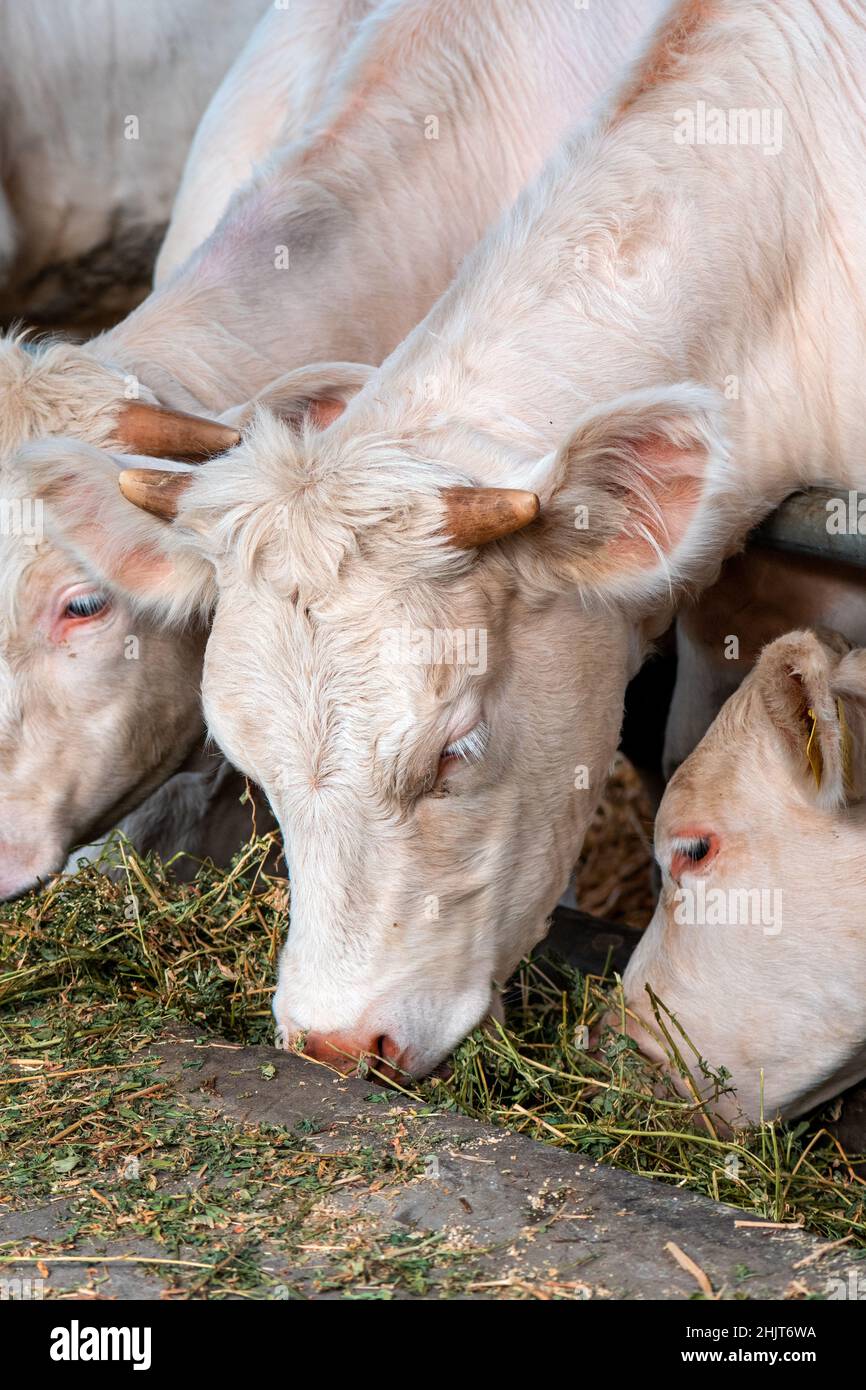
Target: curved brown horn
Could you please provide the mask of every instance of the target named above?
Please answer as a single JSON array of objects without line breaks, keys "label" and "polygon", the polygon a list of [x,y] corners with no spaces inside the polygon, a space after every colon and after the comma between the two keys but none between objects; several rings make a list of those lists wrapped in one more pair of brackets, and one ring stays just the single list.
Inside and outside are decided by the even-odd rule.
[{"label": "curved brown horn", "polygon": [[157,516],[170,521],[176,517],[181,497],[194,477],[191,473],[143,469],[131,469],[121,471],[118,479],[120,490],[124,497],[136,506]]},{"label": "curved brown horn", "polygon": [[129,402],[122,407],[118,415],[115,430],[116,441],[134,453],[156,458],[170,458],[191,462],[200,462],[235,447],[241,439],[238,431],[221,423],[144,402]]},{"label": "curved brown horn", "polygon": [[451,544],[460,549],[483,545],[522,529],[539,515],[540,504],[537,495],[531,492],[515,489],[460,487],[452,487],[444,490],[446,513],[446,526]]}]

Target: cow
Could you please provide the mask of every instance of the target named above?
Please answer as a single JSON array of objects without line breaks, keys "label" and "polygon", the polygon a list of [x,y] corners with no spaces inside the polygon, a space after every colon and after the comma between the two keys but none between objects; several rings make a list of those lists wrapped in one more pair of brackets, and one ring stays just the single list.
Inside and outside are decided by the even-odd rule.
[{"label": "cow", "polygon": [[307,124],[315,118],[329,89],[340,90],[339,68],[361,25],[378,0],[293,0],[292,5],[270,7],[252,32],[247,43],[216,92],[196,130],[154,272],[155,285],[163,285],[215,230],[236,191],[252,178],[261,164],[294,140],[302,138]]},{"label": "cow", "polygon": [[789,0],[680,0],[598,123],[569,136],[544,171],[467,259],[449,290],[324,430],[261,417],[235,450],[184,479],[123,473],[99,450],[38,449],[29,462],[55,529],[107,580],[165,615],[214,611],[202,678],[208,727],[231,760],[265,789],[284,834],[292,877],[292,919],[273,1000],[279,1040],[348,1068],[367,1055],[408,1074],[427,1073],[486,1015],[514,964],[540,937],[574,863],[616,747],[625,685],[686,587],[705,587],[751,526],[793,489],[829,475],[848,488],[862,485],[866,438],[858,365],[866,348],[866,211],[859,191],[866,168],[866,139],[856,98],[838,79],[866,66],[866,31],[844,3]]},{"label": "cow", "polygon": [[676,623],[677,674],[665,732],[663,762],[664,779],[668,780],[701,739],[729,697],[737,689],[767,643],[799,626],[825,626],[839,632],[859,648],[866,645],[866,574],[852,566],[796,554],[785,554],[755,546],[727,561],[717,582],[702,594],[698,603],[682,607]]},{"label": "cow", "polygon": [[[249,787],[230,765],[203,745],[195,690],[203,634],[191,632],[179,641],[153,631],[117,639],[118,604],[95,606],[97,595],[84,573],[68,591],[69,621],[59,639],[64,655],[87,658],[87,675],[61,661],[48,700],[39,701],[32,658],[41,656],[38,645],[26,652],[32,661],[24,662],[11,625],[5,652],[11,665],[16,655],[29,680],[23,696],[10,681],[6,693],[11,750],[17,722],[22,747],[5,758],[13,791],[3,805],[4,819],[17,820],[24,835],[0,834],[0,898],[30,885],[19,860],[29,851],[35,864],[61,864],[66,849],[81,839],[64,868],[71,873],[86,859],[110,868],[118,861],[113,842],[115,829],[140,852],[156,852],[180,882],[192,878],[202,857],[224,866],[251,833],[270,831],[274,821],[257,788]],[[325,74],[348,48],[373,0],[311,0],[291,12],[271,8],[257,25],[201,121],[219,157],[199,131],[189,157],[155,278],[166,281],[180,259],[209,237],[232,195],[280,143],[290,143],[316,113]],[[15,561],[34,564],[36,537],[24,527],[25,551],[10,544],[32,500],[10,475],[1,504],[0,554],[4,543],[10,599],[15,595]],[[60,746],[71,705],[101,722],[83,758]],[[42,563],[25,581],[33,601],[52,569],[45,540],[38,545]],[[34,739],[18,703],[25,697],[36,728],[42,730]],[[19,787],[32,772],[33,785],[15,799],[16,771]],[[54,571],[64,573],[64,558],[54,555]],[[14,839],[11,870],[5,860]],[[56,825],[58,803],[66,822]],[[90,628],[103,629],[94,643]],[[146,666],[138,660],[143,642]]]},{"label": "cow", "polygon": [[127,309],[145,293],[158,244],[165,227],[191,139],[204,108],[264,8],[263,0],[155,0],[143,5],[135,0],[69,0],[64,4],[10,4],[0,7],[0,320],[24,314],[43,323],[92,320]]},{"label": "cow", "polygon": [[[668,784],[655,825],[655,852],[664,879],[657,910],[622,978],[628,1030],[647,1055],[669,1067],[680,1087],[688,1087],[671,1056],[658,1020],[673,1038],[692,1076],[693,1094],[703,1093],[721,1118],[733,1125],[798,1116],[866,1075],[866,954],[862,906],[866,885],[866,650],[852,647],[838,634],[805,630],[788,633],[764,647],[760,659]],[[706,1068],[731,1073],[730,1088],[718,1097]]]},{"label": "cow", "polygon": [[[649,11],[631,0],[585,12],[567,0],[473,0],[387,0],[362,23],[303,138],[277,153],[233,199],[212,235],[128,320],[84,346],[51,341],[30,351],[13,337],[0,342],[0,465],[11,524],[0,549],[0,896],[14,893],[53,872],[71,847],[114,825],[199,752],[199,680],[206,622],[164,630],[154,614],[79,553],[74,559],[49,535],[43,547],[33,545],[25,514],[36,484],[22,446],[50,435],[74,437],[58,446],[73,468],[83,445],[139,455],[198,460],[227,447],[258,396],[293,420],[300,411],[323,424],[370,375],[363,362],[381,360],[428,308],[492,218],[516,196],[578,113],[597,100],[644,35]],[[324,377],[302,365],[337,353],[344,361]],[[181,418],[177,412],[221,413],[221,421]]]}]

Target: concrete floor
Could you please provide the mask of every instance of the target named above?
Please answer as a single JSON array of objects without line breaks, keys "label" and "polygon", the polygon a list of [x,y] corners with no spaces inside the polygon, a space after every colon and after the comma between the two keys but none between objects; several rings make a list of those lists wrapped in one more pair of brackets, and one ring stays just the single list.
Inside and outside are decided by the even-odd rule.
[{"label": "concrete floor", "polygon": [[[668,1245],[675,1244],[709,1279],[714,1295],[772,1299],[826,1293],[832,1279],[845,1278],[853,1262],[843,1249],[821,1254],[822,1242],[800,1231],[738,1226],[747,1214],[659,1182],[645,1179],[460,1116],[418,1113],[415,1104],[359,1078],[345,1080],[310,1062],[263,1047],[201,1046],[173,1041],[158,1049],[159,1073],[194,1109],[211,1108],[235,1124],[266,1123],[305,1133],[305,1147],[324,1155],[359,1139],[373,1154],[396,1141],[420,1154],[419,1172],[409,1182],[350,1182],[337,1196],[342,1215],[365,1223],[370,1239],[393,1243],[407,1232],[434,1234],[459,1254],[460,1282],[456,1288],[442,1269],[443,1293],[461,1298],[534,1297],[546,1298],[687,1299],[700,1292],[698,1277],[680,1265]],[[100,1262],[107,1255],[158,1259],[162,1252],[149,1240],[131,1237],[106,1248],[83,1239],[75,1243],[102,1295],[121,1299],[161,1297],[165,1281],[145,1264]],[[278,1298],[281,1283],[303,1296],[334,1298],[342,1295],[320,1290],[336,1254],[323,1245],[292,1265],[277,1251],[262,1251]],[[42,1240],[56,1240],[69,1225],[70,1212],[58,1201],[25,1213],[9,1213],[0,1220],[0,1239],[39,1254]],[[54,1263],[45,1255],[50,1293],[81,1288],[83,1264]],[[34,1277],[33,1263],[3,1268],[3,1279]]]}]

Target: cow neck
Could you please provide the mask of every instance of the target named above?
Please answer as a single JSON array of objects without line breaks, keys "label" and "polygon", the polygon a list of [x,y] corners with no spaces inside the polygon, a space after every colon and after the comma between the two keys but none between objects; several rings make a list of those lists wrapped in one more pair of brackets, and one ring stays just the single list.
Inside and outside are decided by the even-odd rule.
[{"label": "cow neck", "polygon": [[230,374],[220,368],[220,338],[225,336],[225,329],[219,330],[212,325],[209,332],[182,326],[172,347],[170,368],[164,361],[156,361],[147,345],[146,322],[133,324],[125,322],[93,342],[91,352],[111,370],[127,379],[131,388],[141,386],[153,393],[159,403],[174,409],[215,416],[231,406],[241,403],[269,383],[278,373],[269,360],[257,360],[251,370],[250,353],[245,354],[244,369]]},{"label": "cow neck", "polygon": [[[485,67],[478,77],[477,52],[455,48],[454,61],[425,70],[425,108],[436,114],[432,140],[416,120],[395,120],[389,25],[377,44],[359,49],[358,68],[344,75],[345,96],[325,109],[309,131],[262,181],[246,188],[214,233],[174,278],[93,346],[96,353],[151,389],[165,405],[212,414],[244,402],[282,374],[315,361],[344,360],[379,363],[424,316],[499,208],[505,208],[543,161],[544,143],[536,133],[549,127],[550,148],[569,121],[577,78],[561,54],[555,53],[556,31],[541,5],[525,39],[538,47],[534,62],[553,61],[552,83],[538,90],[528,78],[533,62],[512,72],[507,103],[501,102],[490,73],[513,67],[512,36],[496,10],[476,17],[484,42]],[[620,24],[632,36],[643,24],[624,12],[615,20],[593,14],[588,21],[596,66],[613,68]],[[436,45],[436,13],[418,18],[412,48],[420,44],[427,24]],[[271,269],[270,259],[280,248],[286,253],[287,269]],[[371,160],[375,168],[376,198],[370,196]],[[462,62],[468,81],[454,80]],[[461,201],[459,216],[454,214],[455,189]]]},{"label": "cow neck", "polygon": [[[866,288],[837,271],[832,236],[801,205],[815,187],[815,126],[798,87],[785,111],[786,135],[779,149],[676,143],[674,113],[698,110],[709,86],[719,106],[732,111],[743,105],[743,71],[749,72],[748,100],[772,115],[781,105],[773,80],[746,59],[768,42],[777,53],[779,36],[767,14],[721,3],[724,26],[710,46],[632,96],[591,135],[577,134],[522,197],[512,218],[485,239],[430,315],[394,354],[359,406],[373,433],[405,439],[407,418],[419,452],[461,464],[479,483],[521,485],[521,474],[563,443],[583,410],[637,389],[693,381],[717,391],[734,466],[724,500],[730,519],[727,545],[795,487],[827,477],[827,466],[843,482],[848,459],[863,459],[866,443],[862,412],[839,394],[851,383],[850,364],[838,358],[839,343],[866,351],[859,305]],[[824,151],[837,135],[843,152],[851,143],[835,123],[833,101],[827,100],[829,130],[820,132]],[[818,88],[832,90],[826,62],[818,59]],[[790,282],[797,266],[808,268],[795,288]]]}]

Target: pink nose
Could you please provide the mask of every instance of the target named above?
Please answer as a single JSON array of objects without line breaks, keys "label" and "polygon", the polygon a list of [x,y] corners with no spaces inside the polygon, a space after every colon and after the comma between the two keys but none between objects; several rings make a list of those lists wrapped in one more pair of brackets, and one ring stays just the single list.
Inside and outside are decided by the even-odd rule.
[{"label": "pink nose", "polygon": [[397,1043],[387,1036],[374,1034],[362,1036],[345,1033],[323,1034],[311,1032],[306,1035],[303,1048],[304,1054],[347,1074],[357,1069],[360,1064],[365,1062],[377,1071],[393,1079],[398,1073],[401,1050]]}]

